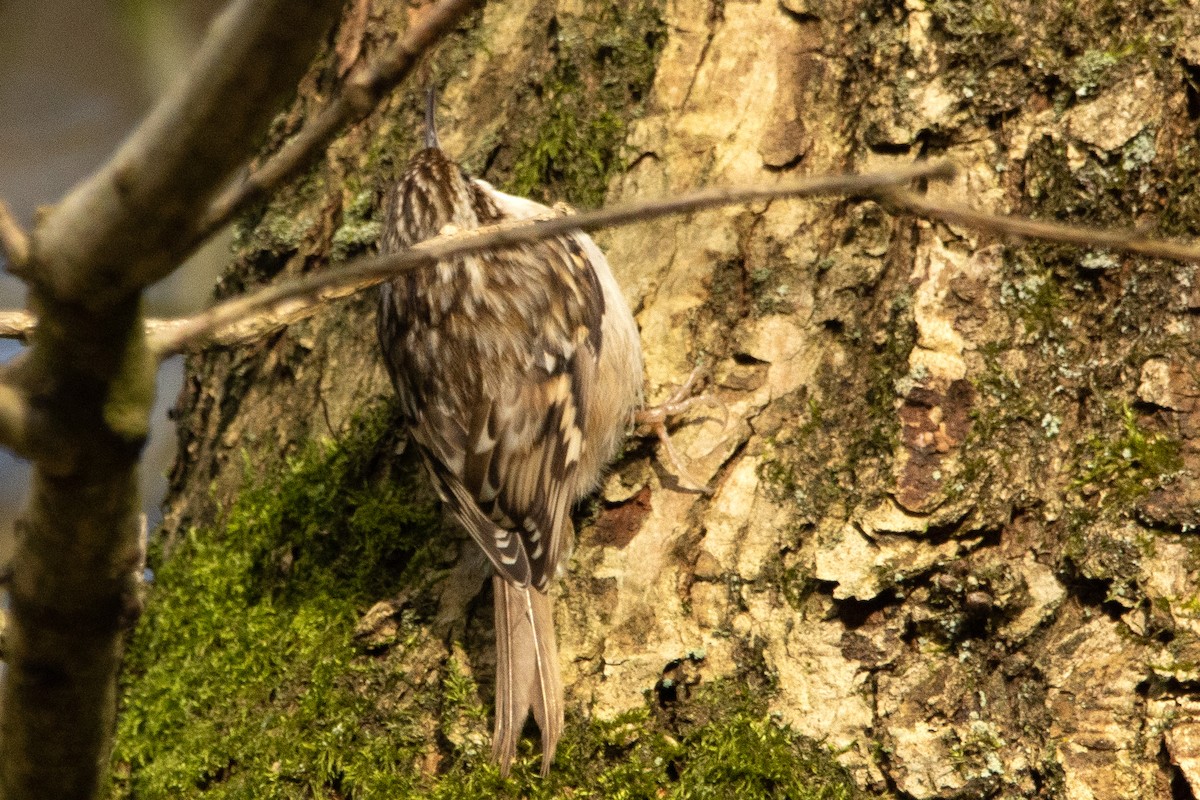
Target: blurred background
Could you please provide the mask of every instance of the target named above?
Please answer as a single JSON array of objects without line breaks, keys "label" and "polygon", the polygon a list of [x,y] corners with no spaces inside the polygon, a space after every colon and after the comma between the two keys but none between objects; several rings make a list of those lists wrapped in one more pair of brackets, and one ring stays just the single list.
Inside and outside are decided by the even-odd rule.
[{"label": "blurred background", "polygon": [[[7,201],[24,224],[31,225],[37,206],[52,204],[108,157],[158,95],[185,71],[191,55],[214,12],[222,5],[218,0],[0,0],[0,197]],[[174,455],[175,435],[166,412],[174,403],[182,378],[182,357],[175,357],[160,368],[152,432],[142,464],[144,503],[152,528],[160,519],[159,507],[166,488],[165,474]],[[148,313],[153,316],[180,316],[207,306],[216,274],[222,269],[230,246],[224,237],[199,252],[185,268],[150,291]],[[25,497],[29,469],[22,463],[0,450],[0,542],[7,543]],[[0,277],[0,309],[24,308],[24,286],[5,272]],[[8,361],[20,352],[20,345],[0,339],[0,361]]]}]

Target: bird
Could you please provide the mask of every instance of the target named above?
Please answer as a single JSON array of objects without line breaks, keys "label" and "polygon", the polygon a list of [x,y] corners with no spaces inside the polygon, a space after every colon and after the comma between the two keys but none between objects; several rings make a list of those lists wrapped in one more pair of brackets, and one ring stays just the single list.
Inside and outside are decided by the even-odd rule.
[{"label": "bird", "polygon": [[[572,506],[595,489],[632,427],[634,414],[643,404],[642,357],[638,326],[603,253],[588,235],[578,231],[540,241],[436,261],[383,282],[378,297],[377,332],[384,360],[398,399],[399,414],[446,509],[489,559],[493,570],[496,652],[496,696],[492,758],[507,777],[523,727],[531,711],[541,732],[542,775],[548,774],[563,727],[564,699],[554,629],[550,583],[565,570],[574,542]],[[385,254],[402,251],[430,238],[501,223],[563,213],[533,201],[499,191],[486,181],[468,175],[440,146],[434,119],[436,99],[430,90],[425,107],[424,143],[386,194],[380,250]]]}]

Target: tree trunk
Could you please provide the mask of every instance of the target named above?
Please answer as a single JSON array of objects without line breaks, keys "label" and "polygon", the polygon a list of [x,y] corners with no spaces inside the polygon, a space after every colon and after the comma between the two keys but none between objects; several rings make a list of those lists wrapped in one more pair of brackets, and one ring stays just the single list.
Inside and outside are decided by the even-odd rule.
[{"label": "tree trunk", "polygon": [[[970,230],[892,215],[877,202],[819,199],[725,209],[608,232],[597,237],[639,317],[651,402],[667,396],[700,363],[729,416],[698,409],[675,428],[675,444],[711,495],[692,490],[651,440],[632,441],[596,500],[577,513],[578,544],[555,600],[569,729],[551,778],[538,784],[530,757],[508,785],[486,768],[493,668],[490,603],[469,540],[440,517],[410,454],[398,455],[388,387],[376,349],[372,294],[338,306],[261,344],[193,358],[179,408],[180,443],[155,583],[127,665],[115,767],[118,794],[388,797],[435,787],[453,797],[496,791],[652,796],[658,786],[688,795],[732,785],[834,798],[858,790],[893,797],[1189,797],[1200,793],[1196,526],[1200,525],[1200,375],[1193,327],[1200,303],[1194,267],[1032,242],[1004,245]],[[1106,2],[636,2],[517,0],[489,6],[433,59],[443,146],[470,171],[511,192],[584,205],[675,193],[700,185],[770,183],[800,174],[881,167],[942,155],[962,165],[956,181],[929,190],[993,211],[1188,236],[1198,227],[1200,31],[1187,4],[1121,0]],[[412,86],[334,145],[321,165],[243,227],[221,294],[324,266],[373,246],[381,192],[417,146],[419,87]],[[404,23],[390,3],[357,3],[275,135],[281,141],[356,57],[367,58]]]}]

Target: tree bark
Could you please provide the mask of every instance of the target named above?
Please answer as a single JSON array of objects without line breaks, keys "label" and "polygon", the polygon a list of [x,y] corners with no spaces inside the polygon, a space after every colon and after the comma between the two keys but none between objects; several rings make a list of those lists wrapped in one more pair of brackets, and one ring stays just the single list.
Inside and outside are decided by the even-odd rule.
[{"label": "tree bark", "polygon": [[[861,789],[891,797],[1161,797],[1200,794],[1195,538],[1200,519],[1200,386],[1194,328],[1200,298],[1194,267],[1076,247],[998,243],[967,228],[894,215],[878,202],[816,199],[716,210],[598,235],[641,325],[650,401],[666,397],[699,362],[729,418],[697,411],[675,429],[675,443],[712,495],[695,492],[650,442],[633,442],[578,525],[578,544],[555,601],[570,727],[642,714],[642,734],[596,733],[623,759],[656,738],[714,731],[689,704],[708,686],[748,685],[765,700],[754,712],[828,748]],[[1123,0],[1103,4],[730,2],[611,3],[522,0],[489,6],[434,59],[443,146],[476,175],[538,199],[591,203],[675,193],[700,185],[771,183],[808,173],[906,164],[919,157],[951,157],[963,170],[946,195],[985,210],[1188,236],[1200,223],[1194,198],[1200,33],[1188,7]],[[336,306],[263,343],[193,357],[178,412],[181,448],[167,508],[166,557],[126,682],[117,772],[132,787],[236,788],[270,772],[278,783],[365,796],[379,786],[428,786],[483,763],[490,698],[490,620],[463,535],[420,517],[433,542],[387,539],[390,555],[363,550],[383,574],[309,567],[339,554],[278,501],[305,495],[347,447],[366,448],[342,491],[402,484],[425,514],[430,499],[378,419],[390,393],[376,350],[371,297]],[[329,745],[327,769],[258,734],[193,764],[180,756],[206,720],[227,720],[220,699],[171,719],[149,698],[162,677],[151,662],[176,605],[194,604],[213,584],[188,583],[180,565],[205,566],[205,546],[246,555],[249,597],[237,614],[307,610],[305,595],[337,596],[344,624],[326,636],[343,684],[367,705],[311,718],[317,731],[332,717],[359,725],[353,744]],[[243,227],[238,258],[218,291],[223,294],[319,268],[372,245],[381,191],[417,145],[417,86],[338,140],[319,167]],[[285,657],[274,695],[227,692],[270,720],[297,720],[304,694]],[[342,32],[335,52],[371,52],[404,25],[396,9],[373,3],[366,27]],[[385,745],[404,753],[403,762],[357,760],[346,751]],[[357,534],[323,517],[319,527],[362,547],[382,532]],[[289,123],[300,118],[327,64],[305,82]],[[589,775],[564,749],[559,781]],[[686,782],[692,753],[678,755],[676,779]]]}]

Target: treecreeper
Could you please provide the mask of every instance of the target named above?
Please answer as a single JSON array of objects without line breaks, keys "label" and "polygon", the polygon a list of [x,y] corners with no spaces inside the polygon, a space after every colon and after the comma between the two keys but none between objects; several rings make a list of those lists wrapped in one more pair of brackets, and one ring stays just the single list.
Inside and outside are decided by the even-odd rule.
[{"label": "treecreeper", "polygon": [[[377,326],[382,352],[398,397],[401,416],[446,508],[485,553],[493,568],[497,664],[493,758],[506,776],[515,757],[517,741],[531,710],[541,731],[543,775],[548,772],[563,726],[564,694],[559,670],[549,586],[571,555],[574,533],[570,512],[575,502],[593,490],[628,432],[642,400],[642,360],[638,328],[604,256],[589,236],[581,232],[444,260],[399,275],[381,286]],[[424,145],[386,196],[381,251],[391,254],[441,234],[556,213],[540,203],[501,192],[464,172],[438,145],[432,92],[426,110]]]}]

